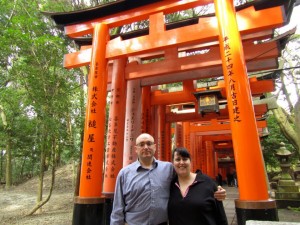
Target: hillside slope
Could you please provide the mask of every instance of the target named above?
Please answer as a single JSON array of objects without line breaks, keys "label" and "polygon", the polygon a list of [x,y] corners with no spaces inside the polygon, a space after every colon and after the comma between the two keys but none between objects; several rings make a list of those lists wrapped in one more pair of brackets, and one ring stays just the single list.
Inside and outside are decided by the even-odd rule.
[{"label": "hillside slope", "polygon": [[[55,186],[51,197],[48,203],[43,206],[42,211],[31,216],[24,216],[27,214],[34,208],[36,200],[36,195],[38,188],[38,177],[34,177],[20,185],[14,187],[8,191],[0,188],[0,225],[16,225],[14,224],[23,225],[45,225],[49,224],[56,225],[66,225],[71,224],[72,220],[73,201],[74,191],[74,171],[73,166],[69,164],[57,169],[56,173]],[[49,171],[45,173],[43,199],[48,196],[51,179],[51,173]]]}]

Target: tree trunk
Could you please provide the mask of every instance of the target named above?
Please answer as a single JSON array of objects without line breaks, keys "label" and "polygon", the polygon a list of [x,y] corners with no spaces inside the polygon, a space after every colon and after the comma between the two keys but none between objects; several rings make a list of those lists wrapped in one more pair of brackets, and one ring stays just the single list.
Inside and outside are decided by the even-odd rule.
[{"label": "tree trunk", "polygon": [[32,215],[44,205],[50,200],[53,190],[55,181],[55,167],[56,169],[55,165],[52,166],[51,177],[51,184],[49,192],[47,198],[43,201],[38,202],[37,205],[26,215],[28,216]]},{"label": "tree trunk", "polygon": [[24,176],[24,169],[26,162],[26,157],[23,157],[23,161],[21,167],[19,175],[19,180],[23,180]]},{"label": "tree trunk", "polygon": [[77,167],[77,174],[75,184],[74,196],[79,196],[80,181],[81,169],[81,158],[80,156],[80,161]]},{"label": "tree trunk", "polygon": [[2,181],[3,173],[3,150],[1,150],[0,153],[0,183]]},{"label": "tree trunk", "polygon": [[41,152],[40,168],[39,177],[39,181],[37,197],[37,205],[41,204],[41,203],[43,196],[43,180],[44,176],[45,164],[46,155],[44,147],[43,148]]},{"label": "tree trunk", "polygon": [[278,123],[281,130],[284,135],[290,142],[297,151],[300,152],[299,139],[299,135],[296,131],[288,121],[288,119],[287,119],[283,109],[282,109],[279,105],[277,109],[273,109],[272,111]]},{"label": "tree trunk", "polygon": [[295,105],[294,107],[295,117],[295,126],[296,136],[296,140],[298,147],[298,151],[300,155],[300,98],[298,98],[298,100]]},{"label": "tree trunk", "polygon": [[[47,137],[47,133],[45,130],[43,134],[41,141],[42,140],[41,154],[40,163],[39,180],[38,190],[37,195],[37,205],[40,205],[42,201],[43,195],[43,181],[45,169],[46,159],[46,155]],[[46,129],[45,127],[42,129]],[[40,209],[40,207],[37,208]]]},{"label": "tree trunk", "polygon": [[5,189],[10,189],[12,185],[12,159],[11,148],[11,144],[10,137],[8,137],[8,140],[6,148],[6,182]]},{"label": "tree trunk", "polygon": [[[56,159],[56,155],[55,157],[56,151],[56,142],[54,137],[52,141],[51,152],[51,162],[52,166],[51,175],[51,180],[50,189],[47,197],[43,202],[41,198],[40,201],[38,201],[36,205],[27,215],[28,216],[32,215],[50,200],[53,190],[55,182],[55,178],[56,164],[55,165]],[[43,151],[44,153],[45,154],[41,155],[41,159],[45,158],[44,159],[44,162],[46,157],[45,151]],[[43,188],[41,185],[38,190],[42,192]],[[40,186],[42,183],[43,185],[43,179],[41,183],[40,181]],[[43,147],[43,150],[45,150],[45,147]],[[44,176],[44,171],[43,173],[43,178]],[[42,169],[41,171],[43,171]],[[41,164],[42,166],[42,163]]]},{"label": "tree trunk", "polygon": [[[5,178],[6,186],[5,184],[5,189],[10,189],[12,185],[12,160],[11,147],[10,130],[8,127],[8,125],[5,113],[4,114],[4,109],[2,105],[0,105],[0,114],[2,122],[6,132],[6,141],[7,139],[6,148],[6,167]],[[1,176],[2,174],[2,150],[1,152]]]}]

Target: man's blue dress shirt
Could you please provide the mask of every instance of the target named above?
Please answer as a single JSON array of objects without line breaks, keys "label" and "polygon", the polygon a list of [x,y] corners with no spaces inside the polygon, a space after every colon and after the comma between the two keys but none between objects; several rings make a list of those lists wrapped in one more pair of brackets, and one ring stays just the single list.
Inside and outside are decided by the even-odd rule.
[{"label": "man's blue dress shirt", "polygon": [[117,179],[115,191],[113,208],[112,212],[110,225],[124,225],[125,221],[129,225],[156,225],[168,221],[167,210],[169,196],[170,184],[174,174],[174,170],[172,164],[169,162],[160,161],[155,159],[153,163],[152,169],[146,169],[142,167],[139,161],[137,161],[120,170]]}]

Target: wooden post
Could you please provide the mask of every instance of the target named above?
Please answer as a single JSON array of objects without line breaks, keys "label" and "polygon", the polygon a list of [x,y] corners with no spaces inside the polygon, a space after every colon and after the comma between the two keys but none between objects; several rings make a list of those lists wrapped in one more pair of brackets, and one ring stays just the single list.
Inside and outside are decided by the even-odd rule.
[{"label": "wooden post", "polygon": [[195,170],[201,170],[201,159],[202,155],[201,157],[202,145],[202,136],[198,135],[195,132],[195,154],[194,165]]},{"label": "wooden post", "polygon": [[104,210],[104,206],[105,200],[102,195],[103,168],[104,148],[104,141],[105,125],[107,86],[107,59],[105,58],[106,48],[106,44],[108,40],[108,26],[105,24],[99,23],[95,25],[93,43],[93,48],[90,74],[88,84],[88,100],[86,114],[86,118],[84,130],[84,135],[80,182],[79,192],[79,196],[75,198],[74,203],[75,201],[73,216],[73,225],[103,224],[105,211]]},{"label": "wooden post", "polygon": [[180,122],[176,122],[175,127],[175,147],[180,147],[184,146],[183,139],[183,126],[182,124],[184,123]]},{"label": "wooden post", "polygon": [[141,133],[141,103],[142,89],[140,85],[140,80],[131,80],[127,82],[127,93],[126,106],[125,129],[124,137],[125,137],[124,143],[124,147],[123,166],[124,168],[127,164],[128,165],[137,159],[137,156],[135,150],[134,152],[135,141],[136,137]]},{"label": "wooden post", "polygon": [[214,0],[219,29],[219,36],[220,50],[223,70],[227,93],[227,99],[235,158],[239,188],[239,200],[236,201],[236,209],[239,224],[244,224],[247,219],[278,220],[275,201],[269,200],[268,189],[265,173],[264,163],[261,150],[254,112],[244,56],[243,49],[235,15],[235,9],[232,0]]},{"label": "wooden post", "polygon": [[151,86],[147,86],[142,88],[142,133],[148,133],[152,135],[151,132],[151,95]]},{"label": "wooden post", "polygon": [[207,141],[203,141],[202,143],[201,156],[201,168],[203,173],[207,174],[208,171],[207,166],[207,145],[208,147]]},{"label": "wooden post", "polygon": [[124,76],[125,67],[127,59],[125,57],[120,59],[114,60],[113,64],[112,77],[111,89],[110,108],[109,112],[107,133],[106,142],[106,153],[105,166],[103,188],[103,193],[106,197],[106,205],[105,209],[106,224],[110,224],[110,216],[112,209],[113,195],[115,187],[116,179],[119,172],[123,165],[123,151],[124,141],[123,134],[124,136],[125,118],[125,114],[124,110],[119,110],[125,108],[126,102],[126,82]]},{"label": "wooden post", "polygon": [[157,145],[157,149],[158,159],[161,160],[165,161],[166,160],[165,149],[165,110],[166,106],[164,105],[158,105],[156,108],[157,126],[157,139],[156,141]]},{"label": "wooden post", "polygon": [[124,71],[126,63],[126,58],[121,58],[123,59],[114,60],[113,66],[112,77],[111,91],[110,108],[108,120],[106,152],[105,170],[104,177],[103,193],[107,194],[111,194],[114,192],[116,179],[118,173],[123,165],[123,151],[124,141],[123,134],[124,136],[125,116],[125,112],[119,109],[124,109],[126,104],[126,82],[124,78]]},{"label": "wooden post", "polygon": [[[183,131],[183,147],[187,148],[190,152],[191,151],[190,148],[190,141],[191,143],[190,136],[190,122],[184,122],[182,123]],[[193,171],[194,166],[195,165],[191,164],[191,170]]]},{"label": "wooden post", "polygon": [[215,178],[214,176],[213,169],[214,165],[213,160],[213,145],[212,141],[206,141],[206,161],[207,175],[214,179]]},{"label": "wooden post", "polygon": [[192,171],[195,172],[198,168],[197,169],[196,157],[197,157],[195,145],[196,137],[194,132],[190,132],[190,148],[189,150],[191,154],[192,158]]},{"label": "wooden post", "polygon": [[[166,121],[165,124],[165,150],[164,148],[166,158],[164,159],[167,161],[171,161],[171,153],[172,149],[171,142],[172,138],[171,127],[171,123]],[[171,110],[169,106],[166,106],[166,109],[165,114],[169,113]]]}]

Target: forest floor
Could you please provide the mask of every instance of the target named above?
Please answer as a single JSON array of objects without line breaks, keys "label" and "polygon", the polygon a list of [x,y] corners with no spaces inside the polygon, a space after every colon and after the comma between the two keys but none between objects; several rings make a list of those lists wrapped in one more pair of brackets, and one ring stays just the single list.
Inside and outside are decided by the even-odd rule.
[{"label": "forest floor", "polygon": [[[30,216],[26,216],[36,205],[37,194],[39,178],[35,177],[17,186],[13,186],[10,190],[4,190],[4,186],[0,186],[0,225],[72,225],[73,210],[74,202],[73,203],[74,189],[74,170],[72,165],[67,165],[57,169],[56,173],[54,190],[50,199],[42,208],[42,212],[37,212]],[[296,211],[285,209],[280,209],[278,212],[280,221],[296,222],[300,222],[300,211]],[[238,189],[231,187],[223,186],[227,189],[228,197],[224,202],[225,210],[228,210],[226,201],[230,203],[229,206],[232,206],[232,210],[234,210],[234,198],[238,198],[235,194],[233,199],[229,198],[231,194],[236,192]],[[51,171],[45,173],[44,182],[44,189],[43,200],[48,196],[51,180]],[[232,225],[237,223],[228,223]],[[300,180],[297,184],[300,185]]]},{"label": "forest floor", "polygon": [[[6,190],[2,187],[0,187],[0,225],[68,225],[72,224],[73,203],[74,189],[74,174],[72,165],[67,165],[57,169],[56,173],[54,190],[50,199],[42,208],[42,212],[37,212],[30,216],[25,216],[34,208],[36,204],[38,185],[38,177],[35,177],[17,186],[13,186],[11,190]],[[51,173],[49,170],[45,175],[44,180],[43,199],[46,199],[48,195],[51,181]]]}]

